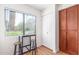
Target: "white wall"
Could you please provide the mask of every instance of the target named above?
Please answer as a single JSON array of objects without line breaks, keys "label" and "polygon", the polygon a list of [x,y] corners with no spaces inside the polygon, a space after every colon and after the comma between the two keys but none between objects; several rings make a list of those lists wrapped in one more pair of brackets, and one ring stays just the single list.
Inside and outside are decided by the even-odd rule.
[{"label": "white wall", "polygon": [[44,10],[42,15],[43,19],[43,28],[42,26],[43,30],[42,28],[43,32],[42,35],[43,35],[42,39],[43,37],[43,45],[44,45],[49,48],[53,50],[53,52],[57,52],[56,49],[57,51],[56,47],[57,43],[56,45],[56,32],[55,34],[56,30],[56,24],[55,20],[56,22],[55,17],[55,5],[49,5],[48,8],[47,8]]},{"label": "white wall", "polygon": [[51,20],[52,14],[46,14],[48,15],[44,15],[43,18],[43,45],[48,47],[48,48],[52,49],[52,45],[51,36],[52,35],[51,32],[52,27]]},{"label": "white wall", "polygon": [[57,4],[58,6],[58,10],[61,10],[72,6],[76,4]]},{"label": "white wall", "polygon": [[17,42],[18,37],[13,36],[15,37],[8,37],[5,35],[5,31],[4,18],[4,8],[8,7],[9,8],[20,11],[27,13],[29,13],[36,16],[37,17],[36,20],[36,28],[37,32],[36,30],[37,38],[37,42],[38,44],[36,45],[40,46],[41,44],[42,37],[41,39],[42,33],[41,34],[42,28],[42,26],[41,28],[42,24],[41,17],[41,12],[40,11],[28,6],[29,5],[22,5],[18,4],[20,5],[14,4],[16,5],[8,4],[10,5],[3,4],[5,5],[0,5],[0,54],[8,54],[6,55],[11,54],[13,54],[14,46],[13,44],[16,40]]}]

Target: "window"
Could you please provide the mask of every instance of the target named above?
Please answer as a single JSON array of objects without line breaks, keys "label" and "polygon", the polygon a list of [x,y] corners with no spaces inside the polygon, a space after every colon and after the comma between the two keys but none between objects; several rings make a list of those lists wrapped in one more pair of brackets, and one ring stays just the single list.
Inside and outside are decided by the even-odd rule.
[{"label": "window", "polygon": [[25,34],[35,34],[35,17],[30,15],[25,15]]},{"label": "window", "polygon": [[35,31],[36,27],[35,29],[36,24],[35,26],[36,21],[35,20],[35,16],[33,16],[29,14],[22,13],[13,11],[6,9],[5,10],[5,23],[6,31],[6,35],[11,36],[23,35],[34,34],[35,34]]}]

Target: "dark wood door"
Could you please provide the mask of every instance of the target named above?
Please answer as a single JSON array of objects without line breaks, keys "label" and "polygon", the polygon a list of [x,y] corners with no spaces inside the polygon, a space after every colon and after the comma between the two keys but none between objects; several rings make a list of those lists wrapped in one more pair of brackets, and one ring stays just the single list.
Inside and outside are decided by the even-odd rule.
[{"label": "dark wood door", "polygon": [[77,54],[77,32],[75,31],[67,31],[67,52],[71,54]]},{"label": "dark wood door", "polygon": [[74,6],[67,9],[67,52],[71,54],[77,54],[77,6]]},{"label": "dark wood door", "polygon": [[79,5],[77,5],[78,10],[77,8],[77,10],[78,22],[78,33],[79,31]]},{"label": "dark wood door", "polygon": [[60,25],[59,27],[60,31],[59,29],[60,32],[59,35],[60,39],[59,42],[59,46],[60,50],[65,52],[66,50],[66,10],[65,9],[60,11],[59,12],[59,21]]},{"label": "dark wood door", "polygon": [[79,5],[77,5],[78,9],[77,14],[78,12],[77,16],[78,14],[78,55],[79,53]]},{"label": "dark wood door", "polygon": [[75,6],[68,8],[67,11],[67,30],[77,30],[77,6]]},{"label": "dark wood door", "polygon": [[61,31],[62,30],[66,30],[66,10],[61,10],[59,13],[59,21],[60,19],[59,23],[60,21],[60,27],[59,25]]},{"label": "dark wood door", "polygon": [[67,52],[71,54],[78,54],[79,52],[79,36],[78,38],[79,32],[79,16],[78,18],[79,12],[79,6],[77,5],[75,6],[73,6],[66,9],[60,11],[59,14],[59,25],[60,23],[59,29],[60,27],[59,32],[59,38],[60,36],[59,40],[60,38],[59,42],[59,46],[61,51],[63,51]]},{"label": "dark wood door", "polygon": [[60,32],[60,41],[59,39],[60,46],[59,44],[60,50],[65,52],[66,50],[66,31],[62,30]]},{"label": "dark wood door", "polygon": [[77,37],[78,41],[78,56],[79,54],[79,31],[78,34],[78,39]]}]

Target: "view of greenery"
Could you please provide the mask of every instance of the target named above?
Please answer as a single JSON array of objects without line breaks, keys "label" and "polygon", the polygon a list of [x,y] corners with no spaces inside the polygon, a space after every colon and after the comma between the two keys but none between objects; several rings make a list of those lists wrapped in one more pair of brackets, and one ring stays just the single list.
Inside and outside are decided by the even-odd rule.
[{"label": "view of greenery", "polygon": [[[5,25],[6,27],[6,35],[10,36],[14,36],[23,35],[23,32],[25,32],[25,34],[34,34],[35,32],[35,16],[30,15],[26,16],[28,15],[25,15],[25,22],[24,22],[23,21],[23,14],[21,13],[17,13],[16,11],[16,13],[9,10],[5,10],[6,12],[5,16],[6,15]],[[23,31],[23,27],[25,26],[25,31]],[[23,23],[24,23],[25,24],[24,26]]]},{"label": "view of greenery", "polygon": [[19,36],[17,35],[22,35],[24,34],[20,31],[9,31],[11,32],[6,32],[6,35],[11,36],[17,36],[15,35]]}]

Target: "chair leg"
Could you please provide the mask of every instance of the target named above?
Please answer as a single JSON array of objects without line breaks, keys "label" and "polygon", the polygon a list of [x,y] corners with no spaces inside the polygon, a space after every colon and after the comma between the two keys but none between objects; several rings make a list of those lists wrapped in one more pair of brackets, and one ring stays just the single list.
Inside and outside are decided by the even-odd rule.
[{"label": "chair leg", "polygon": [[30,41],[30,52],[31,50],[31,36],[29,37]]},{"label": "chair leg", "polygon": [[19,46],[19,52],[18,50],[19,54],[19,56],[21,51],[20,48],[20,43]]},{"label": "chair leg", "polygon": [[32,55],[36,55],[37,51],[37,48],[35,42],[33,40],[33,45],[32,49],[33,47]]},{"label": "chair leg", "polygon": [[21,56],[23,53],[23,49],[22,44],[20,50],[21,48]]},{"label": "chair leg", "polygon": [[32,50],[32,55],[34,55],[33,51],[34,53],[34,40],[32,43],[32,48],[31,52]]},{"label": "chair leg", "polygon": [[36,35],[35,38],[35,56],[37,52],[37,46],[36,39]]},{"label": "chair leg", "polygon": [[15,45],[14,51],[14,55],[16,55],[16,49],[17,45]]},{"label": "chair leg", "polygon": [[38,51],[37,52],[37,48],[35,48],[35,55],[36,55]]},{"label": "chair leg", "polygon": [[19,55],[23,55],[21,54],[23,53],[21,44],[19,44]]}]

